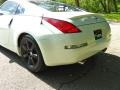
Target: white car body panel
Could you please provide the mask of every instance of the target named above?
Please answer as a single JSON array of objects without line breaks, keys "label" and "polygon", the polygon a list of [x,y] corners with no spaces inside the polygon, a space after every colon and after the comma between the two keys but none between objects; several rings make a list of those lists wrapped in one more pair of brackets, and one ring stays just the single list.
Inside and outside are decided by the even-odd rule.
[{"label": "white car body panel", "polygon": [[8,15],[4,16],[6,15],[2,16],[0,16],[0,21],[3,21],[1,22],[0,23],[0,35],[1,33],[0,38],[0,42],[4,45],[8,44],[9,34],[10,30],[9,32],[9,25],[10,21],[12,18],[12,16]]},{"label": "white car body panel", "polygon": [[[40,9],[35,9],[32,13],[32,11],[23,15],[15,15],[11,16],[7,15],[0,16],[0,45],[4,46],[6,48],[11,50],[19,55],[18,42],[18,38],[19,38],[21,34],[26,33],[32,36],[36,41],[38,45],[39,46],[43,56],[45,64],[48,66],[52,66],[61,65],[71,64],[79,62],[91,56],[96,54],[102,50],[108,47],[111,37],[110,27],[109,26],[107,22],[101,17],[95,14],[90,13],[86,12],[81,12],[77,13],[77,12],[72,13],[68,12],[60,13],[62,14],[56,13],[48,12],[44,10],[44,13],[40,13],[42,12],[38,10]],[[53,18],[67,21],[77,26],[82,32],[78,33],[65,34],[47,22],[43,20],[42,16],[46,17],[50,17]],[[95,40],[94,31],[101,29],[102,31],[103,36],[101,39],[97,40]],[[83,44],[86,43],[87,45],[79,47],[80,48],[70,49],[65,49],[65,46],[77,45],[81,45]],[[9,26],[10,20],[13,18],[12,24]],[[31,7],[35,7],[33,6],[31,5]],[[97,16],[97,21],[96,19]],[[35,14],[34,12],[35,10]]]},{"label": "white car body panel", "polygon": [[[10,48],[9,49],[13,51],[15,48],[15,52],[19,53],[18,52],[18,48],[17,47],[18,47],[17,43],[19,36],[23,33],[27,33],[34,37],[36,40],[37,42],[37,38],[47,34],[51,34],[51,32],[47,29],[43,26],[45,25],[40,25],[41,18],[37,17],[25,16],[15,16],[14,19],[14,21],[12,25],[11,26],[9,43],[10,45],[9,44]],[[26,21],[23,22],[24,19]],[[33,20],[32,22],[30,21]],[[14,45],[15,47],[13,47]],[[22,25],[21,23],[22,22]]]}]

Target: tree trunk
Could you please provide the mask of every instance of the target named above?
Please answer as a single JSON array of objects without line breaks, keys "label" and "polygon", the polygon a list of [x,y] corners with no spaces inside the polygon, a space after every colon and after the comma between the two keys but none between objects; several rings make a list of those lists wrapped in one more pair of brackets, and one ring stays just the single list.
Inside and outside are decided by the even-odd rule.
[{"label": "tree trunk", "polygon": [[75,0],[76,6],[79,7],[80,7],[79,0]]},{"label": "tree trunk", "polygon": [[113,8],[111,8],[112,4],[112,1],[108,0],[107,0],[106,4],[107,2],[107,13],[111,13],[111,9]]},{"label": "tree trunk", "polygon": [[100,2],[102,6],[105,13],[107,13],[107,6],[106,8],[107,4],[106,6],[106,1],[104,0],[100,0]]},{"label": "tree trunk", "polygon": [[115,12],[118,12],[117,1],[115,0],[113,0],[114,8],[115,8]]}]

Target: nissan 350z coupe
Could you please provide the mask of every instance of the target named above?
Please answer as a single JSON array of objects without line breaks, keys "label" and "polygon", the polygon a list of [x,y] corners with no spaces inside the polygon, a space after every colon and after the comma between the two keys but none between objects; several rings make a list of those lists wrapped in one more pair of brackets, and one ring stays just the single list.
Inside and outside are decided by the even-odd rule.
[{"label": "nissan 350z coupe", "polygon": [[0,8],[0,45],[16,53],[23,58],[23,59],[26,64],[26,66],[30,71],[35,72],[41,71],[43,70],[45,66],[54,66],[72,64],[79,62],[84,62],[82,61],[100,52],[106,50],[109,44],[111,37],[111,33],[109,25],[104,18],[96,14],[88,12],[82,9],[73,7],[65,4],[51,1],[38,1],[40,0],[35,1],[31,0],[27,1],[23,0],[8,0],[2,4]]}]

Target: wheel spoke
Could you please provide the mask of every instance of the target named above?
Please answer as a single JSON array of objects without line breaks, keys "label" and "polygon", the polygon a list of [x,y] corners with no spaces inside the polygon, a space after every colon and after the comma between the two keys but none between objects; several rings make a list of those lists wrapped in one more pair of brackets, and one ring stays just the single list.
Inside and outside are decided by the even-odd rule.
[{"label": "wheel spoke", "polygon": [[23,56],[23,58],[28,58],[28,53],[25,53],[21,56]]},{"label": "wheel spoke", "polygon": [[34,50],[34,46],[32,42],[31,44],[30,49],[32,52]]},{"label": "wheel spoke", "polygon": [[29,65],[31,65],[31,57],[29,55],[27,63]]},{"label": "wheel spoke", "polygon": [[35,62],[32,57],[29,56],[28,61],[28,65],[30,65],[35,66]]},{"label": "wheel spoke", "polygon": [[25,44],[28,51],[29,49],[29,44],[28,40],[25,40]]},{"label": "wheel spoke", "polygon": [[36,58],[37,60],[38,56],[37,54],[33,54],[32,56],[35,60]]},{"label": "wheel spoke", "polygon": [[27,50],[26,45],[24,43],[21,48],[25,53]]},{"label": "wheel spoke", "polygon": [[32,57],[31,60],[32,65],[34,65],[35,67],[36,64],[34,60],[33,59]]}]

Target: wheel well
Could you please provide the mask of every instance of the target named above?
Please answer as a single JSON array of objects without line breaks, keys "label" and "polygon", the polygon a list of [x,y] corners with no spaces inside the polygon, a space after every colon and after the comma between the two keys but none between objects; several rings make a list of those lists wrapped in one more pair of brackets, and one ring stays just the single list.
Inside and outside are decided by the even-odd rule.
[{"label": "wheel well", "polygon": [[20,48],[20,41],[22,40],[23,36],[28,35],[30,34],[26,33],[22,33],[19,37],[17,42],[18,44],[18,48]]},{"label": "wheel well", "polygon": [[[20,34],[20,36],[18,38],[17,42],[18,46],[17,44],[18,48],[18,52],[20,56],[21,55],[20,51],[21,53],[20,48],[20,43],[23,37],[27,35],[31,36],[32,37],[30,34],[26,33],[24,33]],[[34,38],[33,39],[38,47],[40,51],[41,56],[42,54],[42,60],[43,58],[43,56],[39,46],[38,45]],[[43,61],[44,65],[46,65],[44,61]]]}]

